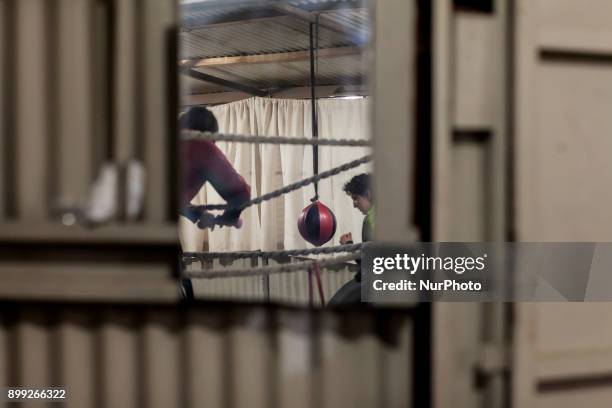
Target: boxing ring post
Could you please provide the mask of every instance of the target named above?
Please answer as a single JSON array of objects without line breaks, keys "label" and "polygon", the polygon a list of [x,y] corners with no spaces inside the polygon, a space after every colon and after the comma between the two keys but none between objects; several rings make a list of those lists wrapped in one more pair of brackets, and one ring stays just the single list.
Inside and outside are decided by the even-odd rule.
[{"label": "boxing ring post", "polygon": [[[264,275],[263,277],[262,275],[262,282],[264,294],[264,301],[267,303],[271,302],[270,301],[270,280],[268,275]],[[262,265],[265,266],[269,266],[269,258],[267,257],[263,257],[262,260]]]}]

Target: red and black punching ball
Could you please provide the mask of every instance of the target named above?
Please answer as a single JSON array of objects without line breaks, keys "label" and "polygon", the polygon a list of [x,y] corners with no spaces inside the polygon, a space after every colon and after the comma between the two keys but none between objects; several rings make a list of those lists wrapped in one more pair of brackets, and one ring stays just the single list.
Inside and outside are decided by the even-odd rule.
[{"label": "red and black punching ball", "polygon": [[328,207],[316,200],[302,211],[298,221],[298,228],[300,233],[305,240],[316,246],[320,246],[331,240],[336,230],[336,220],[334,214]]}]

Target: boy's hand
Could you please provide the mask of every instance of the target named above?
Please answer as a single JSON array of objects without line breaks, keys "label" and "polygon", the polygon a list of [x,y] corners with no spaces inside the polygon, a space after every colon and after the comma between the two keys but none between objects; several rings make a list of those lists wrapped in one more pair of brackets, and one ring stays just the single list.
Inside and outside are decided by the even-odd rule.
[{"label": "boy's hand", "polygon": [[206,211],[203,211],[200,215],[200,216],[197,222],[197,227],[201,229],[205,229],[209,228],[212,230],[214,229],[215,225],[217,225],[216,221],[216,217],[210,213]]},{"label": "boy's hand", "polygon": [[207,229],[214,230],[215,226],[223,227],[224,226],[234,227],[240,229],[243,224],[243,220],[240,218],[229,218],[221,216],[215,216],[205,211],[203,211],[197,223],[198,228],[203,229]]},{"label": "boy's hand", "polygon": [[236,217],[238,218],[222,216],[217,216],[215,220],[216,224],[222,227],[223,226],[227,226],[234,227],[238,229],[242,228],[243,222],[242,218]]},{"label": "boy's hand", "polygon": [[340,244],[343,245],[351,244],[353,243],[352,234],[350,233],[351,232],[343,234],[340,238]]}]

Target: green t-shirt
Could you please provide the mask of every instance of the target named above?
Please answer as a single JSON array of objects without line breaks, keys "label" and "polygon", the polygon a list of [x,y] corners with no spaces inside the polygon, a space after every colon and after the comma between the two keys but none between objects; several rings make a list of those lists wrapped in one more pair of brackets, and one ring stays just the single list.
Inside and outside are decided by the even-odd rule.
[{"label": "green t-shirt", "polygon": [[375,223],[375,211],[373,205],[368,211],[364,218],[362,226],[362,242],[366,242],[371,241]]}]

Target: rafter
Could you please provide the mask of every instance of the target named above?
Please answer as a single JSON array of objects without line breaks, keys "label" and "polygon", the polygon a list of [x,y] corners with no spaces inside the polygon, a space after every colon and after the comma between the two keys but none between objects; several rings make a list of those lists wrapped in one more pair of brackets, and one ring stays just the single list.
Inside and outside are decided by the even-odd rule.
[{"label": "rafter", "polygon": [[[217,66],[221,66],[245,64],[264,64],[290,62],[308,61],[310,57],[308,49],[304,51],[300,51],[253,55],[237,56],[208,58],[193,60],[182,60],[181,65],[185,67],[198,68]],[[354,55],[359,55],[363,52],[363,48],[350,46],[348,47],[339,47],[318,49],[318,59],[329,58],[335,58]]]},{"label": "rafter", "polygon": [[182,67],[180,72],[192,78],[222,86],[242,92],[255,96],[267,96],[267,92],[250,86],[241,84],[194,70],[188,67]]}]

